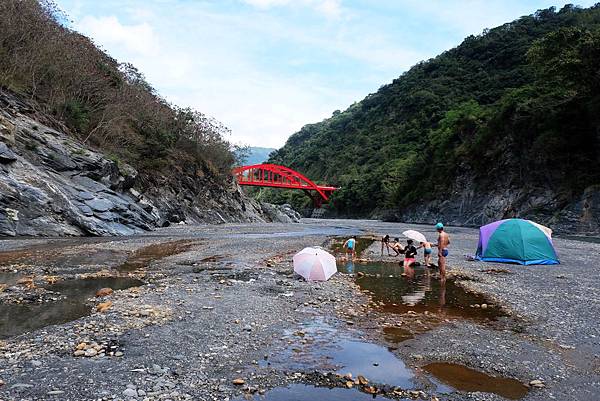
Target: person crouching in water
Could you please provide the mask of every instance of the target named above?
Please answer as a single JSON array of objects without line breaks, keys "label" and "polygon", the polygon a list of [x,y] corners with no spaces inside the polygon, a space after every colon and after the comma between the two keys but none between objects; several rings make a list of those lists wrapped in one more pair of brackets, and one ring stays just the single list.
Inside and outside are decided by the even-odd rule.
[{"label": "person crouching in water", "polygon": [[416,260],[417,250],[417,249],[413,244],[413,240],[408,238],[407,242],[407,246],[406,246],[404,251],[405,255],[404,260],[404,267],[407,268],[411,268],[414,264]]},{"label": "person crouching in water", "polygon": [[405,249],[399,241],[399,238],[394,238],[394,242],[392,245],[388,245],[388,248],[393,250],[395,252],[395,256],[398,256],[405,253]]},{"label": "person crouching in water", "polygon": [[429,242],[425,241],[426,242],[420,242],[420,246],[416,249],[423,248],[424,250],[424,263],[426,267],[431,267],[432,246],[433,245]]},{"label": "person crouching in water", "polygon": [[346,256],[347,260],[348,258],[349,253],[351,255],[351,259],[354,260],[355,259],[356,251],[355,253],[357,243],[356,236],[354,236],[349,239],[343,244],[343,247],[346,248]]}]

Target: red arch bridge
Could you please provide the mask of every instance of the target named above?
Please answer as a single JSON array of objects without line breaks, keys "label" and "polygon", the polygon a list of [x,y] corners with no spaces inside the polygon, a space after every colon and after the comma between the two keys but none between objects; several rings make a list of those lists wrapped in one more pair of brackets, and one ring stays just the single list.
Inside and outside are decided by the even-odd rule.
[{"label": "red arch bridge", "polygon": [[239,184],[245,186],[252,186],[282,188],[302,190],[311,197],[315,208],[320,208],[324,202],[328,202],[331,195],[338,188],[330,186],[326,186],[318,185],[303,175],[298,172],[283,166],[274,164],[258,164],[256,165],[242,166],[233,169],[233,174],[236,178]]}]

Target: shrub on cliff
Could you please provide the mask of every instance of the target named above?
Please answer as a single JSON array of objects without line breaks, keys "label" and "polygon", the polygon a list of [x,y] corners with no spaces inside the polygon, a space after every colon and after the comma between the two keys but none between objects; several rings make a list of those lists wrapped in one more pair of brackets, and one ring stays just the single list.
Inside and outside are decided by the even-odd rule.
[{"label": "shrub on cliff", "polygon": [[49,0],[2,0],[0,4],[0,85],[32,98],[47,112],[66,124],[82,140],[117,155],[140,168],[170,172],[166,167],[180,163],[182,154],[186,162],[195,164],[207,174],[222,177],[229,172],[233,159],[229,144],[223,137],[229,131],[221,124],[198,112],[173,106],[161,98],[135,67],[126,63],[119,63],[94,45],[90,39],[71,30],[61,23],[65,18]]}]

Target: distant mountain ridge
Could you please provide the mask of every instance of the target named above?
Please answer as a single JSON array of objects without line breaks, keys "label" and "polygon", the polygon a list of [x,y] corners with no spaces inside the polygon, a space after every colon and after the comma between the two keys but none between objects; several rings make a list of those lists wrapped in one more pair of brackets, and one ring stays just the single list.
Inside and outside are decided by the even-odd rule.
[{"label": "distant mountain ridge", "polygon": [[241,163],[247,165],[260,164],[264,162],[269,159],[269,155],[276,150],[275,148],[257,147],[249,147],[245,149],[245,154]]},{"label": "distant mountain ridge", "polygon": [[[562,231],[598,232],[600,227],[600,11],[600,4],[584,10],[569,4],[559,11],[551,8],[466,38],[462,44],[430,60],[419,63],[401,76],[359,102],[321,122],[307,125],[288,139],[286,145],[273,154],[269,160],[301,171],[313,179],[341,187],[333,196],[332,211],[342,216],[373,217],[427,223],[441,220],[451,224],[478,225],[502,218],[516,216],[534,219]],[[304,200],[291,194],[273,193],[272,197],[280,201]]]}]

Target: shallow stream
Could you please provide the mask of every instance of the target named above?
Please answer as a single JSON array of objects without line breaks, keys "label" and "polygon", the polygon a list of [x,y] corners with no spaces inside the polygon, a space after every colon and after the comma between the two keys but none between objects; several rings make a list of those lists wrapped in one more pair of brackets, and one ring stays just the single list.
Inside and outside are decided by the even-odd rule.
[{"label": "shallow stream", "polygon": [[49,291],[55,292],[58,300],[41,303],[28,304],[24,303],[18,304],[10,303],[0,304],[0,339],[11,337],[51,325],[62,324],[90,314],[92,307],[86,301],[90,298],[95,296],[97,290],[104,288],[111,288],[115,290],[123,289],[143,285],[142,281],[127,277],[108,277],[104,278],[64,280],[45,288]]},{"label": "shallow stream", "polygon": [[[405,269],[397,264],[344,262],[337,266],[340,272],[356,275],[356,281],[360,288],[372,297],[372,306],[385,313],[398,314],[414,313],[418,316],[428,316],[440,325],[448,319],[466,319],[481,323],[489,322],[503,315],[500,309],[494,306],[482,295],[470,292],[450,279],[441,283],[434,271],[423,267]],[[286,351],[267,362],[272,367],[286,369],[332,371],[343,375],[349,373],[366,377],[372,383],[400,387],[406,390],[421,388],[417,379],[417,372],[410,368],[387,347],[365,341],[363,333],[357,329],[351,329],[344,336],[321,316],[301,324],[297,330],[285,333],[290,345]],[[516,380],[494,377],[461,365],[442,363],[431,363],[423,368],[434,393],[450,393],[456,391],[476,391],[493,393],[509,399],[518,399],[527,394],[527,387]],[[317,387],[295,384],[290,386],[273,389],[257,399],[273,401],[299,401],[321,399],[345,401],[371,399],[375,396],[352,389]],[[394,344],[414,338],[416,332],[403,327],[383,327],[384,338]]]}]

